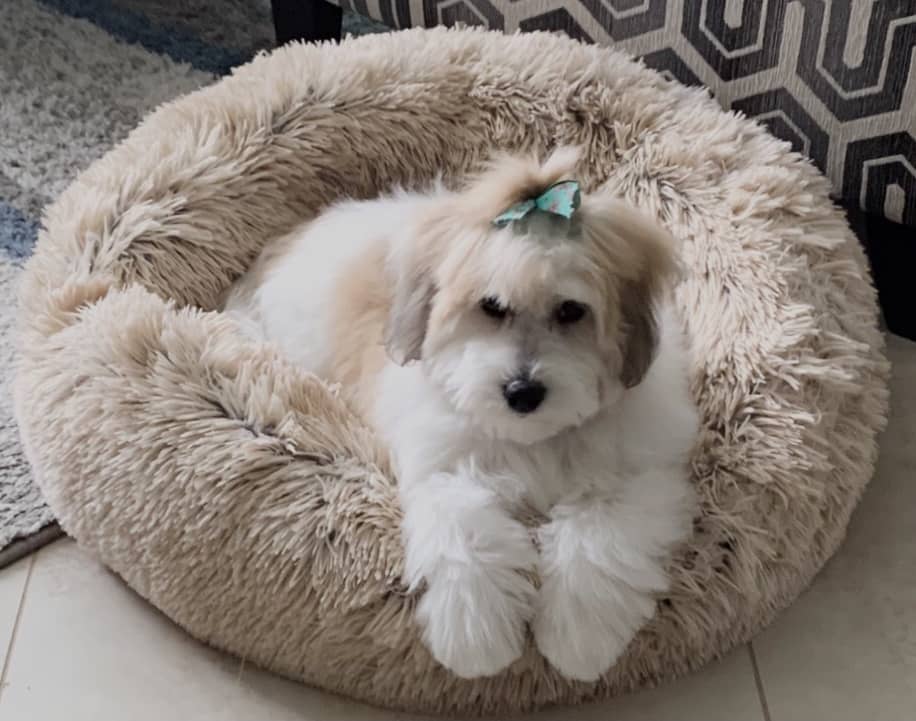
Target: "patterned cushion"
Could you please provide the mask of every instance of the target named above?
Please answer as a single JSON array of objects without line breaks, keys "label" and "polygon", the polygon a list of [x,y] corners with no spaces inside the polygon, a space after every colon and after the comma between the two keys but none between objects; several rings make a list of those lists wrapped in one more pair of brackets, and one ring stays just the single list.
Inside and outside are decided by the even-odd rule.
[{"label": "patterned cushion", "polygon": [[647,64],[687,84],[702,84],[710,88],[721,104],[764,122],[771,132],[811,158],[830,177],[838,200],[902,223],[916,226],[916,72],[911,72],[911,54],[916,44],[916,0],[846,2],[823,0],[532,0],[336,0],[345,7],[395,27],[476,24],[506,31],[561,30],[577,39],[622,47],[643,58]]}]

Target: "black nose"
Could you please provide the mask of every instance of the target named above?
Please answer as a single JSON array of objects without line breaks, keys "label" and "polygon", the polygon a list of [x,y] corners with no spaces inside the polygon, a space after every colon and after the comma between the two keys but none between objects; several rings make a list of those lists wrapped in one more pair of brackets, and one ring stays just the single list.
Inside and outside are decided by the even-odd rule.
[{"label": "black nose", "polygon": [[535,411],[545,398],[547,390],[543,384],[535,380],[523,379],[515,379],[503,385],[503,394],[509,407],[514,411],[520,414],[526,414]]}]

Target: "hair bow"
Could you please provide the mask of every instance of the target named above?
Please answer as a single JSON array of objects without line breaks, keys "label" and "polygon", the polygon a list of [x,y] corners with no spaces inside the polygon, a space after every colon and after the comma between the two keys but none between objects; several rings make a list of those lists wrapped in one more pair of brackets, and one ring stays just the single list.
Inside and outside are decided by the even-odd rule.
[{"label": "hair bow", "polygon": [[581,198],[579,183],[571,180],[557,182],[537,197],[525,200],[512,206],[494,219],[492,223],[498,227],[504,227],[510,223],[524,218],[534,211],[539,211],[570,219],[580,204]]}]

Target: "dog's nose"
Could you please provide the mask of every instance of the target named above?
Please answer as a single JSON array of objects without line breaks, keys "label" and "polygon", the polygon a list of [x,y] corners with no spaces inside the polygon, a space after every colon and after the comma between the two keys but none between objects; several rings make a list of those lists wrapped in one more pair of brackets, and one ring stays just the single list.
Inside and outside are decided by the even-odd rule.
[{"label": "dog's nose", "polygon": [[536,380],[524,379],[515,379],[503,385],[503,394],[509,407],[514,411],[520,414],[528,414],[537,409],[545,398],[547,390],[543,384]]}]

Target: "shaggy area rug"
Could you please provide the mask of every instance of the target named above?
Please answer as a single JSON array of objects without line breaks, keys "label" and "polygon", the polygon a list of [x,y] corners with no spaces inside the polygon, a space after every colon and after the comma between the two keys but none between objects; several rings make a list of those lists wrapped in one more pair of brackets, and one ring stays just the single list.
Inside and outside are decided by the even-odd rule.
[{"label": "shaggy area rug", "polygon": [[[166,100],[208,84],[274,43],[269,0],[195,0],[178,3],[168,0],[3,0],[0,4],[0,262],[0,568],[60,535],[51,512],[33,482],[22,453],[9,397],[16,315],[16,286],[22,264],[31,252],[43,209],[80,172],[126,135],[145,114]],[[350,14],[345,18],[345,33],[362,34],[380,29],[377,24]]]}]

